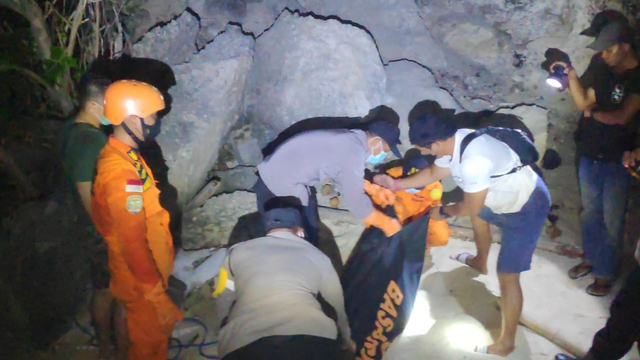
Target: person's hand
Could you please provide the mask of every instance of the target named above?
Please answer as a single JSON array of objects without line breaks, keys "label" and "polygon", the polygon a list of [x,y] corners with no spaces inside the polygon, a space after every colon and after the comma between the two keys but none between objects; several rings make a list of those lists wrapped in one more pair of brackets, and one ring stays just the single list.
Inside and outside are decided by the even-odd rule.
[{"label": "person's hand", "polygon": [[430,212],[430,218],[436,221],[438,221],[445,220],[445,219],[440,213],[440,209],[443,207],[441,206],[435,206],[437,207],[433,207]]},{"label": "person's hand", "polygon": [[390,176],[385,174],[379,174],[374,176],[373,180],[375,184],[379,185],[392,191],[395,191],[399,190],[396,186],[396,180]]},{"label": "person's hand", "polygon": [[640,148],[633,150],[632,152],[628,151],[624,153],[622,158],[622,162],[625,167],[633,167],[637,165],[639,160],[640,160]]},{"label": "person's hand", "polygon": [[356,343],[350,338],[346,338],[348,339],[343,339],[342,348],[342,349],[350,354],[354,354],[356,351]]},{"label": "person's hand", "polygon": [[556,65],[564,66],[564,73],[568,76],[570,80],[573,80],[578,78],[577,74],[575,70],[571,65],[561,61],[557,61],[553,63],[552,63],[550,67],[551,71]]}]

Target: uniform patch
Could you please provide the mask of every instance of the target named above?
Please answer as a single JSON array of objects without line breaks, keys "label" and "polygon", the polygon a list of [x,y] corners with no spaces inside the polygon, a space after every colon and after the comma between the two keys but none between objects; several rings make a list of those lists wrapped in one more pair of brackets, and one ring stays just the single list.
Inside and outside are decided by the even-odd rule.
[{"label": "uniform patch", "polygon": [[131,159],[135,161],[139,161],[139,157],[136,151],[132,150],[129,150],[127,153],[127,154]]},{"label": "uniform patch", "polygon": [[126,208],[128,212],[132,214],[136,214],[140,212],[142,210],[143,206],[143,200],[142,196],[138,195],[134,195],[127,197]]},{"label": "uniform patch", "polygon": [[126,181],[125,192],[143,192],[143,183],[141,180],[137,179],[129,179]]}]

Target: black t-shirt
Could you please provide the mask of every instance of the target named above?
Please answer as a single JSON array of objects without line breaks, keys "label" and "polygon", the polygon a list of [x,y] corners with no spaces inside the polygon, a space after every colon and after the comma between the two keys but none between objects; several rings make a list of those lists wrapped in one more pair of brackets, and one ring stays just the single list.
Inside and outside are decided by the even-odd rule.
[{"label": "black t-shirt", "polygon": [[[608,162],[620,162],[624,151],[633,150],[638,126],[638,113],[626,125],[606,125],[590,117],[585,119],[584,115],[580,120],[576,137],[577,144],[580,155],[593,160]],[[603,111],[613,111],[621,109],[629,94],[640,94],[640,66],[616,75],[597,53],[592,59],[586,71],[580,78],[580,83],[585,89],[593,88],[595,92],[597,105],[592,112]]]}]

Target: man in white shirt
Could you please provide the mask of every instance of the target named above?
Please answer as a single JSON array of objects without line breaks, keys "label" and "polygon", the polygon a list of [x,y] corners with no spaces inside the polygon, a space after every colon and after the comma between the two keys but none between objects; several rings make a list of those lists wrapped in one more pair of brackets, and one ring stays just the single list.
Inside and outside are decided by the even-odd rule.
[{"label": "man in white shirt", "polygon": [[373,181],[394,191],[420,187],[442,179],[451,174],[457,184],[464,192],[463,202],[440,207],[431,211],[431,218],[439,220],[453,216],[471,216],[478,255],[463,253],[451,258],[466,264],[482,273],[487,274],[487,259],[492,239],[489,223],[501,228],[503,233],[497,267],[501,291],[501,307],[503,322],[501,337],[489,347],[476,347],[477,352],[506,356],[515,350],[515,335],[522,308],[523,298],[520,283],[520,273],[529,270],[532,256],[550,208],[550,198],[547,187],[539,176],[528,166],[522,167],[519,156],[506,144],[489,135],[482,135],[470,141],[461,156],[461,141],[474,131],[469,129],[456,129],[450,114],[438,108],[424,110],[421,114],[413,114],[410,124],[410,142],[424,153],[437,157],[433,165],[408,178],[395,179],[379,174]]},{"label": "man in white shirt", "polygon": [[[285,360],[290,359],[321,360],[342,358],[340,345],[354,352],[354,345],[350,338],[350,329],[345,312],[341,283],[329,258],[303,238],[304,233],[302,218],[298,210],[291,207],[280,207],[269,210],[265,213],[268,236],[240,243],[231,247],[222,267],[214,295],[219,319],[223,319],[219,335],[218,354],[222,360],[254,359],[259,360]],[[335,315],[335,320],[326,314]]]}]

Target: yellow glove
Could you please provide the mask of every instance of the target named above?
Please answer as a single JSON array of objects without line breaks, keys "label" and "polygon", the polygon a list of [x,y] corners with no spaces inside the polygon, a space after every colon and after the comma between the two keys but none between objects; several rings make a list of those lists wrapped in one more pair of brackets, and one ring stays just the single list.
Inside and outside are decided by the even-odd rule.
[{"label": "yellow glove", "polygon": [[396,219],[388,216],[377,210],[374,210],[368,217],[364,219],[364,222],[367,227],[372,226],[376,227],[382,230],[385,235],[389,237],[395,234],[401,230],[402,226],[400,222]]},{"label": "yellow glove", "polygon": [[384,207],[395,204],[395,196],[394,192],[378,185],[365,180],[364,183],[364,190],[371,196],[373,201],[378,205]]}]

